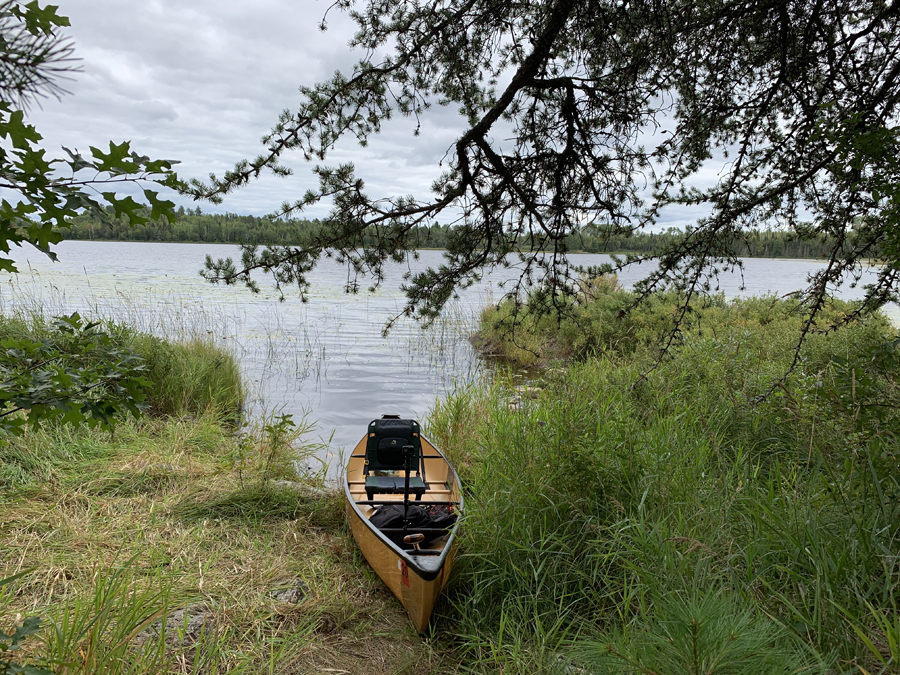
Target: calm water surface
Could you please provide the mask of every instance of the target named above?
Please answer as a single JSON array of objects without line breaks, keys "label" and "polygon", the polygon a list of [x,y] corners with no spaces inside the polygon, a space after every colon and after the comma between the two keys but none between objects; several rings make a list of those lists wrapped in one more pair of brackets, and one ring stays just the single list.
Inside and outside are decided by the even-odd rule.
[{"label": "calm water surface", "polygon": [[[407,265],[392,266],[382,287],[373,293],[345,294],[346,268],[326,260],[310,276],[312,287],[307,304],[291,294],[281,303],[265,278],[259,278],[263,292],[255,296],[242,287],[213,286],[197,276],[207,253],[215,258],[237,255],[232,245],[65,241],[57,249],[59,264],[34,251],[14,250],[21,274],[0,276],[0,312],[21,305],[41,308],[50,315],[74,311],[124,320],[138,328],[171,338],[205,333],[235,351],[250,389],[250,401],[255,411],[287,413],[317,423],[314,435],[327,442],[332,455],[354,446],[370,420],[386,412],[423,418],[436,399],[458,384],[480,378],[487,369],[467,341],[479,309],[502,294],[499,284],[515,271],[501,270],[464,292],[435,325],[425,331],[409,320],[400,321],[387,338],[380,334],[386,321],[400,312],[405,303],[399,288]],[[720,279],[721,290],[729,296],[792,292],[805,285],[807,275],[822,265],[813,261],[746,259],[743,279],[731,274]],[[412,271],[440,263],[441,252],[423,251]],[[578,254],[570,257],[579,264],[595,265],[609,260],[605,255]],[[647,273],[646,266],[619,276],[625,286]],[[860,297],[860,289],[842,289],[842,297]]]}]

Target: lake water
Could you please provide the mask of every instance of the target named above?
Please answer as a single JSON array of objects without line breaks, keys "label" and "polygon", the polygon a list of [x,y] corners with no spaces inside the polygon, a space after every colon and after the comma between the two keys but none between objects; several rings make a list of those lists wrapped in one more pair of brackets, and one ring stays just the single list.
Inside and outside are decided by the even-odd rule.
[{"label": "lake water", "polygon": [[[498,284],[516,274],[512,269],[488,275],[483,283],[465,290],[437,324],[426,330],[408,320],[400,320],[387,338],[380,334],[386,321],[401,312],[405,302],[399,288],[406,265],[393,265],[382,287],[373,293],[345,294],[347,268],[326,260],[310,275],[312,286],[307,304],[290,294],[281,303],[265,278],[259,278],[263,292],[255,296],[242,287],[216,286],[205,282],[197,275],[206,254],[218,257],[236,256],[237,248],[227,245],[66,241],[56,248],[60,262],[55,264],[39,253],[22,249],[13,252],[21,273],[0,277],[0,312],[24,304],[54,314],[74,312],[123,320],[143,330],[170,337],[206,334],[235,351],[250,389],[250,405],[254,410],[292,414],[296,419],[305,415],[317,426],[313,435],[328,443],[332,455],[355,446],[369,421],[386,412],[423,418],[436,399],[457,385],[483,376],[487,368],[468,342],[479,308],[503,294]],[[746,259],[743,281],[736,275],[723,275],[719,287],[728,296],[791,292],[804,286],[808,274],[822,265],[816,261]],[[423,251],[412,271],[440,263],[441,252]],[[576,264],[595,265],[610,260],[604,255],[578,254],[570,256]],[[645,275],[647,268],[636,268],[618,277],[625,286]],[[850,298],[861,296],[861,289],[845,289],[840,295]],[[895,306],[890,310],[896,319],[900,314]]]}]

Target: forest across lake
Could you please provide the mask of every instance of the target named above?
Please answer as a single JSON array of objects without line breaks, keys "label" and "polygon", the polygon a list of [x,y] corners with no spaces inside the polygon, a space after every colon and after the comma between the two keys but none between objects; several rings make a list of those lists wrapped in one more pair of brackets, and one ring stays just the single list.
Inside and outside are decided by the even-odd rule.
[{"label": "forest across lake", "polygon": [[[177,222],[149,220],[142,224],[131,226],[125,217],[101,219],[89,214],[84,214],[73,219],[67,230],[63,232],[65,238],[75,240],[192,243],[222,243],[270,245],[297,245],[318,233],[326,223],[318,219],[282,219],[232,214],[205,214],[199,208],[193,209],[180,207]],[[654,255],[666,249],[685,234],[681,229],[673,228],[658,232],[639,232],[630,236],[606,233],[603,224],[586,224],[578,231],[568,235],[564,241],[569,252]],[[829,237],[800,235],[773,229],[756,229],[732,238],[730,248],[736,256],[745,257],[826,259],[834,243]],[[460,226],[434,223],[416,228],[416,247],[422,249],[445,249],[454,236],[464,236]],[[873,258],[878,259],[880,251],[873,248]],[[522,248],[527,249],[530,243],[522,240]]]}]

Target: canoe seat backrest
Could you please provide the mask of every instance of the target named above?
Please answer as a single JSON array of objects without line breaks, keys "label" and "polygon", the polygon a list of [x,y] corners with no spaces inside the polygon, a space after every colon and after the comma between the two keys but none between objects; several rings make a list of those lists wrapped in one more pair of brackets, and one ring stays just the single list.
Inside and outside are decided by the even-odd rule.
[{"label": "canoe seat backrest", "polygon": [[370,471],[402,471],[404,467],[403,446],[412,445],[415,449],[415,456],[410,468],[420,473],[422,452],[419,426],[418,422],[414,420],[391,418],[382,418],[371,422],[368,429],[368,435],[366,449],[366,474]]}]

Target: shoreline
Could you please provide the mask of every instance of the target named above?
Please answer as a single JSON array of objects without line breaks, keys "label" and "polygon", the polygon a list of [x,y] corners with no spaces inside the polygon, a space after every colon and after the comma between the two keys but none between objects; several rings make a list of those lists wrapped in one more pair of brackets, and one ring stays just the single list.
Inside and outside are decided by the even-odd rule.
[{"label": "shoreline", "polygon": [[[191,245],[241,246],[242,242],[222,241],[196,241],[192,240],[166,241],[155,241],[132,239],[95,239],[65,238],[60,242],[120,243],[125,244],[168,244]],[[742,255],[738,259],[766,260],[792,262],[815,262],[820,263],[827,262],[828,258],[818,257],[801,257],[789,256],[779,257]],[[581,255],[620,255],[637,254],[642,252],[625,250],[595,252],[580,250],[569,250],[566,254]],[[862,263],[865,267],[882,267],[888,263],[867,261]],[[446,251],[447,248],[420,247],[413,251]],[[259,243],[254,246],[285,246],[290,247],[297,246],[297,244],[271,244]]]}]

